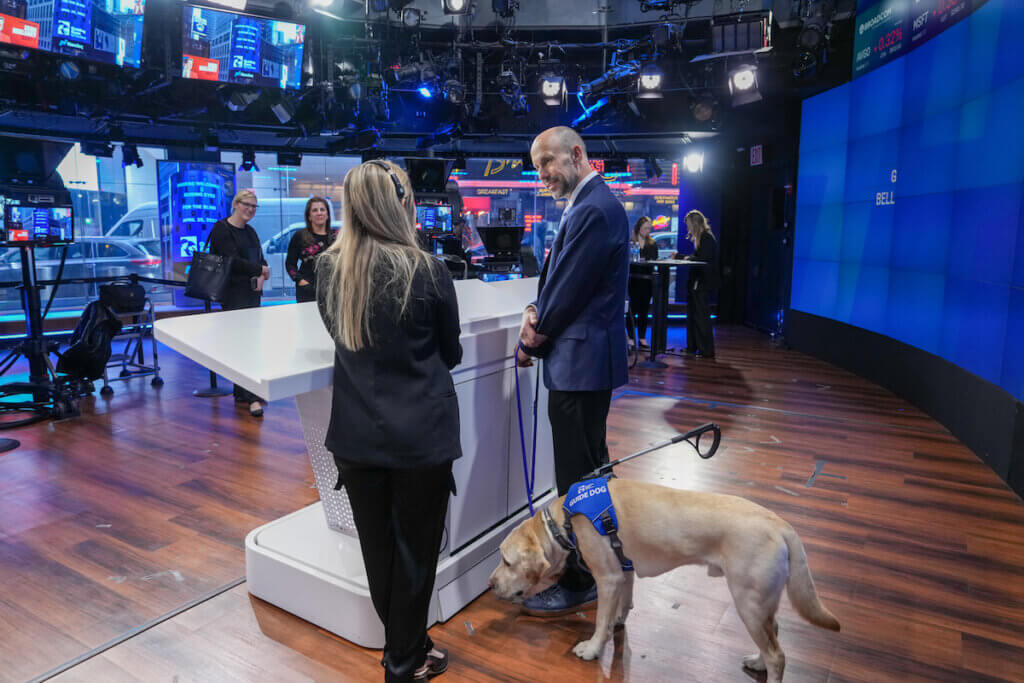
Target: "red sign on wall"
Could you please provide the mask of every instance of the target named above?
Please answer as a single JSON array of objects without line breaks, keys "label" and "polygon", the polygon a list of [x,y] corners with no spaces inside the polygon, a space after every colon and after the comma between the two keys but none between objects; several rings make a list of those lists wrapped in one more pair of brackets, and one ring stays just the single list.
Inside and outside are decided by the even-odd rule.
[{"label": "red sign on wall", "polygon": [[755,145],[750,148],[750,166],[759,166],[763,164],[763,145]]},{"label": "red sign on wall", "polygon": [[0,42],[22,47],[37,49],[39,45],[39,24],[4,14],[0,14]]}]

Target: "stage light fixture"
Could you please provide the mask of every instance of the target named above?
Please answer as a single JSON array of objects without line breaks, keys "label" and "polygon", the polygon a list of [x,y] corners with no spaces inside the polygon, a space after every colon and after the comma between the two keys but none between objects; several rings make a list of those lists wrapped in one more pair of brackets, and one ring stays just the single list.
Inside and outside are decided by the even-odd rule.
[{"label": "stage light fixture", "polygon": [[436,89],[436,85],[432,82],[424,82],[417,88],[417,92],[425,99],[433,99]]},{"label": "stage light fixture", "polygon": [[470,0],[442,0],[443,13],[446,15],[464,15],[468,13],[470,9]]},{"label": "stage light fixture", "polygon": [[547,74],[541,77],[541,93],[544,103],[549,106],[558,106],[564,102],[567,90],[564,76],[553,74]]},{"label": "stage light fixture", "polygon": [[626,89],[628,83],[637,77],[640,71],[640,65],[638,61],[631,61],[614,65],[602,75],[592,81],[580,85],[580,92],[585,99],[591,101],[603,92],[614,89]]},{"label": "stage light fixture", "polygon": [[517,77],[513,71],[509,68],[503,67],[498,79],[498,83],[502,100],[511,107],[514,116],[525,116],[528,112],[528,102]]},{"label": "stage light fixture", "polygon": [[245,150],[242,154],[242,162],[239,169],[246,172],[256,171],[257,172],[261,171],[255,161],[255,154],[254,150]]},{"label": "stage light fixture", "polygon": [[402,10],[402,22],[405,27],[410,28],[418,28],[422,20],[422,11],[415,8],[406,8]]},{"label": "stage light fixture", "polygon": [[461,82],[456,79],[450,79],[445,82],[443,91],[446,99],[450,104],[457,105],[461,105],[465,100],[465,87]]},{"label": "stage light fixture", "polygon": [[89,156],[98,157],[109,158],[113,156],[113,146],[108,142],[98,142],[82,141],[81,148],[82,153]]},{"label": "stage light fixture", "polygon": [[688,172],[694,174],[701,172],[703,168],[704,161],[704,157],[703,153],[697,152],[691,152],[684,157],[683,162],[683,168]]},{"label": "stage light fixture", "polygon": [[518,0],[492,0],[492,9],[495,14],[503,18],[511,18],[519,8],[519,4]]},{"label": "stage light fixture", "polygon": [[817,56],[812,50],[804,50],[798,54],[792,63],[791,68],[793,76],[799,79],[807,79],[813,77],[817,72],[819,65],[819,61]]},{"label": "stage light fixture", "polygon": [[138,168],[143,167],[143,162],[138,153],[137,146],[134,144],[124,144],[122,147],[122,167],[125,167],[129,165],[134,165]]},{"label": "stage light fixture", "polygon": [[691,112],[695,120],[702,123],[710,120],[714,117],[715,102],[714,98],[709,94],[705,94],[692,101],[690,105]]},{"label": "stage light fixture", "polygon": [[637,99],[659,99],[663,97],[661,88],[664,78],[662,70],[656,65],[650,64],[642,69],[637,82],[638,90]]},{"label": "stage light fixture", "polygon": [[739,106],[759,101],[763,98],[758,89],[757,70],[754,66],[745,65],[730,72],[728,82],[733,106]]}]

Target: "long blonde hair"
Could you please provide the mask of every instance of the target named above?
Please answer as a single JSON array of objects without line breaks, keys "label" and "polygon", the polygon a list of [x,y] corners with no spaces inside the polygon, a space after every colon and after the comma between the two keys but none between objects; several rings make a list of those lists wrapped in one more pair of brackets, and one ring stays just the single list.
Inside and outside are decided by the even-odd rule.
[{"label": "long blonde hair", "polygon": [[[342,201],[343,227],[339,237],[317,261],[318,284],[324,288],[322,300],[330,322],[329,329],[334,339],[350,350],[357,351],[373,344],[370,317],[371,302],[380,297],[390,298],[397,307],[399,318],[406,312],[415,273],[423,266],[433,275],[428,255],[418,247],[414,228],[415,209],[414,198],[408,177],[400,167],[388,161],[364,163],[350,170],[344,180]],[[404,192],[403,199],[398,199],[398,189],[390,174],[396,177]]]},{"label": "long blonde hair", "polygon": [[699,210],[691,210],[685,216],[685,221],[688,233],[688,237],[693,243],[695,248],[699,247],[704,234],[709,233],[711,229],[705,216]]}]

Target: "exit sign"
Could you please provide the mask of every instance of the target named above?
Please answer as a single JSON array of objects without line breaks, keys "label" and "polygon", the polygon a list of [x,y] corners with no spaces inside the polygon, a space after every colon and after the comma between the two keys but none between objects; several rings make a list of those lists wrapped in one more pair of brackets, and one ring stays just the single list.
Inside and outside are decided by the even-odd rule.
[{"label": "exit sign", "polygon": [[763,145],[755,145],[750,148],[750,166],[759,166],[763,164]]}]

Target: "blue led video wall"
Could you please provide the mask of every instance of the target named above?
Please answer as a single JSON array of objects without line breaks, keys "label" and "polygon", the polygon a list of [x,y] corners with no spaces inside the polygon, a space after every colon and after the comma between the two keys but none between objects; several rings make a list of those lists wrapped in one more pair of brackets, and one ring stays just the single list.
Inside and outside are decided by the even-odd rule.
[{"label": "blue led video wall", "polygon": [[1024,35],[1024,2],[990,0],[969,17],[907,55],[845,85],[803,102],[798,183],[792,308],[871,330],[934,353],[1024,398],[1024,102],[1024,61],[1016,57],[1018,36]]}]

